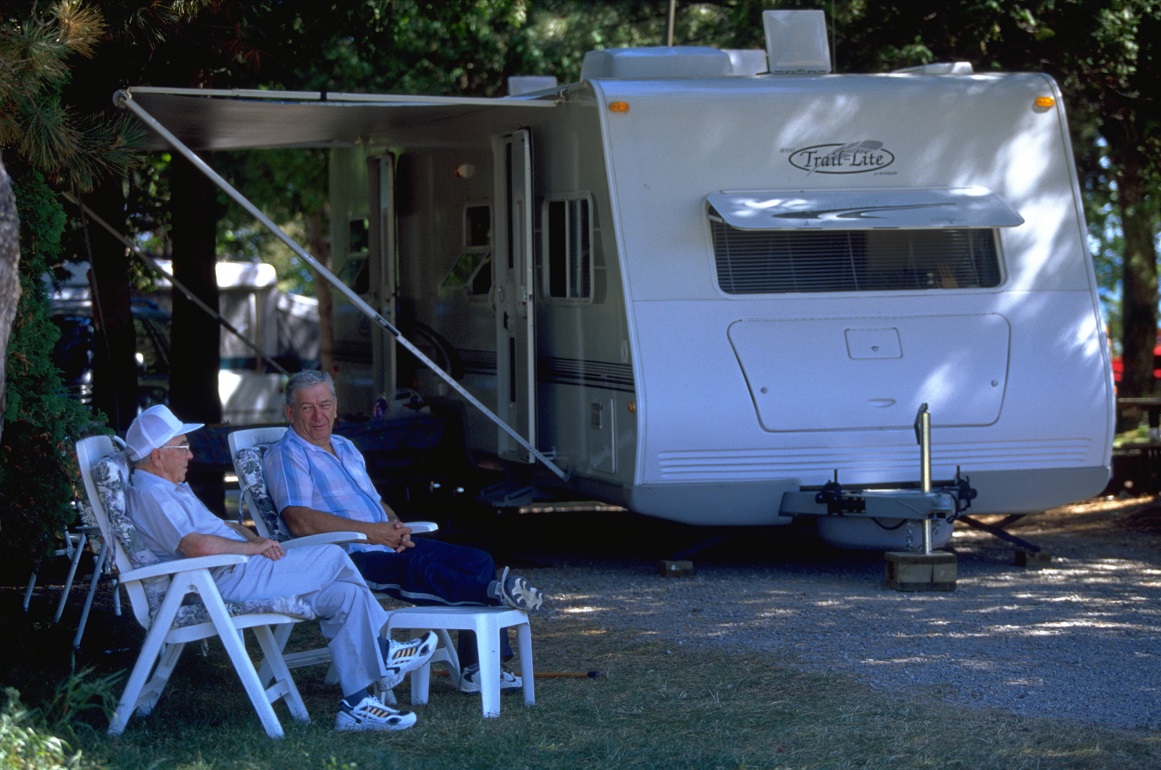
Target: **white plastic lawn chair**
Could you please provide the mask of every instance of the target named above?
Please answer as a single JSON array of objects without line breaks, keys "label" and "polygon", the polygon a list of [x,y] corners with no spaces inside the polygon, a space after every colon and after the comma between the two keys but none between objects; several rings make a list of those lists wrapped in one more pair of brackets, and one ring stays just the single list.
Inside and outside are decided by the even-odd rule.
[{"label": "white plastic lawn chair", "polygon": [[[295,538],[284,527],[267,490],[263,469],[263,459],[270,446],[282,438],[287,428],[282,425],[239,430],[228,434],[228,441],[240,489],[240,504],[243,520],[247,513],[260,536],[278,540],[284,549],[323,543],[339,544],[365,540],[367,536],[357,532],[331,532]],[[284,658],[290,668],[331,662],[330,649],[323,647],[317,649],[285,653]],[[432,658],[437,662],[446,661],[448,649],[455,655],[446,631],[437,630],[440,640],[440,648]],[[290,628],[284,628],[275,634],[284,649],[289,636]],[[434,531],[438,527],[433,523],[420,521],[418,531]],[[381,694],[391,703],[395,702],[393,692],[382,689]],[[458,670],[458,661],[453,657],[449,664]],[[328,681],[334,677],[333,667],[328,674]],[[378,599],[389,598],[384,594],[375,594]],[[260,674],[265,679],[266,671],[262,670]]]},{"label": "white plastic lawn chair", "polygon": [[[275,426],[240,430],[228,434],[228,442],[240,488],[240,519],[245,520],[247,513],[260,536],[280,541],[284,549],[310,545],[347,543],[366,539],[365,535],[357,532],[337,532],[323,533],[295,539],[281,527],[279,517],[266,491],[262,463],[265,450],[285,434],[286,426]],[[289,668],[294,668],[331,662],[330,650],[325,647],[285,654],[284,658]],[[276,630],[276,637],[281,649],[285,648],[291,629],[287,626]],[[264,682],[269,672],[263,669],[259,674]]]},{"label": "white plastic lawn chair", "polygon": [[[93,571],[73,643],[74,648],[79,648],[100,578],[106,576],[112,577],[113,597],[115,614],[119,616],[121,612],[120,597],[111,567],[108,544],[100,536],[100,531],[94,520],[90,524],[91,512],[86,508],[81,511],[82,524],[64,532],[61,542],[62,546],[54,550],[53,557],[67,557],[69,566],[53,620],[54,623],[60,623],[82,556],[88,551],[92,551],[94,544],[98,546],[92,555]],[[23,609],[27,613],[42,564],[37,564],[30,576],[23,598]]]},{"label": "white plastic lawn chair", "polygon": [[[534,705],[534,690],[530,627],[527,612],[503,607],[456,607],[426,606],[391,609],[387,632],[398,629],[413,632],[434,630],[439,638],[439,648],[427,664],[411,674],[411,703],[419,705],[428,701],[431,664],[441,664],[447,666],[453,686],[458,687],[461,671],[455,646],[448,629],[475,630],[480,661],[482,708],[485,717],[499,716],[500,668],[498,640],[501,629],[516,626],[525,704]],[[263,457],[270,445],[281,439],[287,428],[279,426],[238,430],[227,436],[241,491],[241,500],[261,536],[282,540],[284,548],[318,536],[290,539],[268,493],[263,473]],[[329,652],[324,649],[286,654],[286,662],[293,667],[329,661]],[[414,533],[433,532],[439,528],[434,522],[408,522]],[[284,645],[289,629],[280,632],[280,640]],[[396,701],[389,691],[384,696],[391,702]],[[384,594],[376,594],[380,598],[391,598]]]},{"label": "white plastic lawn chair", "polygon": [[[185,646],[193,641],[219,637],[269,737],[281,737],[284,732],[271,704],[284,698],[293,718],[308,722],[309,716],[284,660],[272,629],[315,618],[313,611],[300,597],[290,596],[254,602],[236,603],[223,600],[209,572],[216,567],[242,563],[247,557],[239,555],[219,555],[162,562],[142,544],[138,531],[125,511],[129,469],[127,460],[107,435],[82,439],[77,445],[77,454],[87,495],[102,535],[114,550],[114,560],[136,618],[148,633],[109,726],[109,734],[120,734],[134,713],[149,714],[156,705]],[[243,630],[252,629],[273,675],[273,683],[264,687],[244,646]],[[186,603],[190,596],[198,601]]]}]

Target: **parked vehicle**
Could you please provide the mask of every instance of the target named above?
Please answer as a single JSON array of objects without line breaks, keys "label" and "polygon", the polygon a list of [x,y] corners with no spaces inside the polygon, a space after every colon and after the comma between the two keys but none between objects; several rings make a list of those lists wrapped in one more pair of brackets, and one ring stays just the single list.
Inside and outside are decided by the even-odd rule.
[{"label": "parked vehicle", "polygon": [[[936,546],[951,536],[947,522],[970,505],[979,513],[1029,513],[1097,494],[1109,479],[1115,405],[1110,365],[1061,93],[1045,74],[977,72],[963,62],[882,74],[832,74],[821,12],[766,12],[767,54],[696,48],[617,49],[588,53],[580,82],[501,99],[129,90],[121,103],[171,131],[174,146],[204,149],[311,145],[332,147],[332,258],[352,300],[335,322],[341,403],[352,409],[412,383],[426,397],[477,398],[566,474],[531,472],[518,483],[622,505],[641,513],[694,524],[773,525],[818,515],[821,535],[839,546],[915,548],[913,521],[937,519]],[[521,442],[469,409],[466,442],[517,469],[536,459]],[[445,374],[415,369],[374,326],[379,315],[414,337]]]},{"label": "parked vehicle", "polygon": [[[53,361],[62,374],[62,379],[71,396],[88,405],[92,402],[93,349],[95,332],[91,300],[56,300],[52,304],[52,320],[61,333],[53,352]],[[170,316],[154,303],[143,299],[134,299],[131,306],[137,343],[138,409],[144,409],[155,404],[168,402],[169,372],[169,332]]]}]

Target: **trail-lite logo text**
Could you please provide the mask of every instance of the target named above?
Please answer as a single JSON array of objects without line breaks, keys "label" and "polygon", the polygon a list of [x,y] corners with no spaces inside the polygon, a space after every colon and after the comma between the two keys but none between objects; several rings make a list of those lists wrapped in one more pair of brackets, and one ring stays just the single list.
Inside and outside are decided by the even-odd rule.
[{"label": "trail-lite logo text", "polygon": [[791,154],[788,160],[795,167],[811,173],[830,174],[854,174],[878,171],[892,164],[895,159],[893,153],[883,148],[883,142],[872,140],[864,140],[845,144],[838,143],[817,145],[797,150]]}]

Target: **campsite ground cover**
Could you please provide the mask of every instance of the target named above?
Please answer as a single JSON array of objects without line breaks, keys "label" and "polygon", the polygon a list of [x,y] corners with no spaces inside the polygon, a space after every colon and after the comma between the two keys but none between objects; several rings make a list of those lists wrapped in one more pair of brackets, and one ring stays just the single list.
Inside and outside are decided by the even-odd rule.
[{"label": "campsite ground cover", "polygon": [[[957,535],[961,580],[954,595],[904,597],[882,589],[879,558],[818,549],[804,539],[749,536],[714,544],[694,556],[694,577],[667,580],[657,575],[656,559],[693,544],[703,533],[634,520],[610,523],[607,517],[495,522],[463,536],[484,542],[554,593],[552,606],[533,624],[537,671],[548,673],[602,672],[600,678],[538,678],[536,708],[525,710],[518,695],[505,697],[500,719],[481,720],[478,699],[452,693],[446,678],[437,677],[417,727],[395,735],[337,735],[330,730],[336,694],[318,667],[295,672],[315,722],[296,725],[279,706],[288,735],[281,741],[266,740],[218,646],[187,652],[155,714],[132,720],[125,735],[110,740],[97,715],[81,716],[74,743],[96,767],[288,767],[479,768],[502,767],[945,768],[1161,766],[1161,733],[1153,726],[1127,728],[1062,711],[1055,704],[1023,714],[972,695],[973,684],[946,673],[928,679],[919,673],[942,666],[898,661],[892,645],[908,635],[932,638],[931,651],[942,655],[961,636],[979,645],[974,663],[963,667],[989,681],[988,663],[1019,650],[981,611],[944,639],[932,633],[959,615],[955,602],[988,601],[998,609],[1024,602],[1046,616],[1026,619],[1032,640],[1064,622],[1077,625],[1087,592],[1108,592],[1126,580],[1125,611],[1151,602],[1161,539],[1150,500],[1074,508],[1020,523],[1016,530],[1058,554],[1051,571],[1030,574],[1012,565],[1010,546],[976,534]],[[25,703],[38,704],[68,670],[70,627],[83,595],[76,589],[61,627],[49,622],[58,589],[49,584],[34,599],[31,615],[19,613],[19,586],[4,587],[0,603],[6,635],[0,677],[23,690]],[[106,674],[132,665],[141,636],[130,619],[113,617],[105,589],[76,662]],[[1058,583],[1080,599],[1064,613],[1059,602],[1027,600],[1032,587]],[[1079,702],[1125,694],[1132,682],[1108,681],[1108,687],[1074,693]],[[1141,665],[1153,664],[1148,639],[1112,630],[1146,655]],[[897,612],[843,616],[846,604],[863,613],[874,602],[888,602]],[[865,672],[909,669],[916,677],[878,678]],[[827,620],[852,616],[863,628],[836,627]],[[1099,643],[1102,637],[1063,633],[1060,639]],[[1025,701],[1039,694],[1034,682],[1024,684]],[[831,643],[830,663],[814,659]],[[295,644],[318,642],[296,630]],[[915,626],[930,606],[940,610]]]}]

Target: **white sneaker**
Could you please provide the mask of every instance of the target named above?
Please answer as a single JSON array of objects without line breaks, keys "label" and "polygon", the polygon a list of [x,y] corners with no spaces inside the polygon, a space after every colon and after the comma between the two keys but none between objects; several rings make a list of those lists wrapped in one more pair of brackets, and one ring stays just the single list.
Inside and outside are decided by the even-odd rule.
[{"label": "white sneaker", "polygon": [[356,705],[352,707],[344,699],[340,704],[340,710],[336,716],[335,731],[394,731],[408,729],[417,722],[415,713],[390,708],[373,696],[366,696]]},{"label": "white sneaker", "polygon": [[509,567],[505,566],[499,579],[499,597],[503,604],[513,609],[529,611],[536,611],[540,609],[543,603],[543,594],[541,590],[532,586],[523,576],[509,575]]},{"label": "white sneaker", "polygon": [[382,681],[383,688],[391,689],[401,683],[406,675],[426,664],[435,652],[438,645],[438,636],[434,631],[430,631],[423,637],[418,637],[402,643],[389,639],[387,652],[383,659],[388,672]]},{"label": "white sneaker", "polygon": [[[480,675],[480,668],[478,664],[473,664],[462,668],[458,690],[463,693],[477,693],[481,692]],[[522,689],[522,679],[508,671],[501,668],[500,675],[500,691]]]}]

